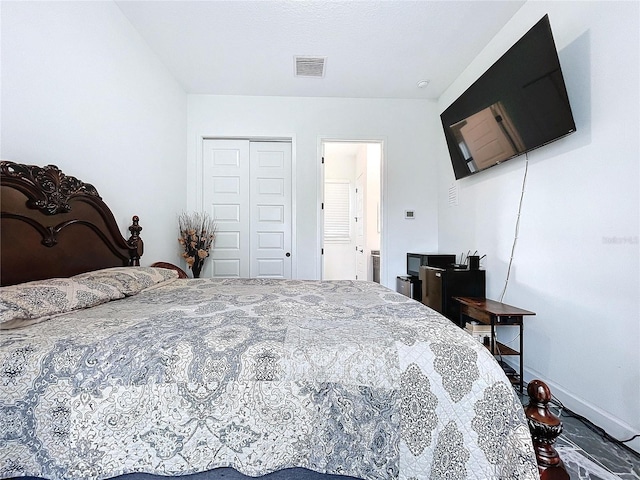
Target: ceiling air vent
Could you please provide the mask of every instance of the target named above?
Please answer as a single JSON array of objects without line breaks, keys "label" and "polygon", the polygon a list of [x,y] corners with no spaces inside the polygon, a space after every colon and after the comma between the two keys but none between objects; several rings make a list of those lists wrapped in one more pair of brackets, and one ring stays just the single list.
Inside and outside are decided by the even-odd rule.
[{"label": "ceiling air vent", "polygon": [[325,69],[326,57],[299,56],[295,56],[295,77],[303,77],[322,78],[324,77]]}]

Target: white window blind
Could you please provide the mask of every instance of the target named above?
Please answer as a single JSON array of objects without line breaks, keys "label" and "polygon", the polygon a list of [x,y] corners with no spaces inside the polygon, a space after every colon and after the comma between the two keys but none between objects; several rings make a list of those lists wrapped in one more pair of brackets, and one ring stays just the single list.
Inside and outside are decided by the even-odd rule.
[{"label": "white window blind", "polygon": [[351,183],[347,180],[326,180],[325,185],[324,222],[324,241],[334,243],[351,243]]}]

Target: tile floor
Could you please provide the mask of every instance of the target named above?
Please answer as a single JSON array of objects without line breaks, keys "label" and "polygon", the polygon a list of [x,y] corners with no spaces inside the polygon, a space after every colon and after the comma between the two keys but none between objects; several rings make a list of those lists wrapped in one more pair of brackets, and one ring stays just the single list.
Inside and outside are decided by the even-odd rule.
[{"label": "tile floor", "polygon": [[602,438],[601,436],[591,430],[578,420],[574,418],[562,416],[564,431],[556,443],[556,447],[572,478],[576,480],[640,480],[640,455],[620,445]]},{"label": "tile floor", "polygon": [[[622,445],[606,440],[579,420],[573,417],[563,415],[561,419],[563,423],[563,432],[556,442],[556,447],[569,473],[572,480],[640,480],[640,455]],[[528,397],[523,395],[523,404],[528,403]],[[557,413],[557,409],[553,408],[552,412]]]}]

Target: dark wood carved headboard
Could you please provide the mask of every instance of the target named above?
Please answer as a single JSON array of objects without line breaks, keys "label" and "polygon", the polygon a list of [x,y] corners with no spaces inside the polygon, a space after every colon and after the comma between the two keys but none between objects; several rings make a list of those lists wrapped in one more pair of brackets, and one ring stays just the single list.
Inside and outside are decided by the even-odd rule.
[{"label": "dark wood carved headboard", "polygon": [[138,217],[133,216],[133,223],[129,228],[131,235],[127,241],[121,234],[113,214],[92,185],[66,175],[55,165],[39,166],[19,164],[9,161],[0,161],[0,282],[2,286],[49,278],[66,277],[80,273],[115,266],[139,265],[139,260],[143,252],[143,243],[139,235],[142,229],[138,224]]}]

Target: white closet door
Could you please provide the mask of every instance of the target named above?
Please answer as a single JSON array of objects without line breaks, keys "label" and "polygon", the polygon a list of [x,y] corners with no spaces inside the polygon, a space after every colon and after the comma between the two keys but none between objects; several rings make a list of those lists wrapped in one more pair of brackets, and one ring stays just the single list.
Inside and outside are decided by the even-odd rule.
[{"label": "white closet door", "polygon": [[250,202],[251,206],[250,225],[250,277],[255,278],[291,278],[292,262],[291,251],[292,209],[291,175],[291,144],[282,142],[250,142]]},{"label": "white closet door", "polygon": [[217,231],[214,247],[205,264],[203,276],[214,277],[249,277],[250,270],[249,261],[249,230],[250,202],[249,173],[250,165],[248,140],[203,140],[203,208],[211,214],[217,224]]},{"label": "white closet door", "polygon": [[209,259],[205,263],[203,276],[216,277],[291,278],[292,268],[292,188],[291,143],[283,142],[251,142],[247,140],[211,140],[203,140],[203,208],[214,217],[217,227],[216,240]]}]

